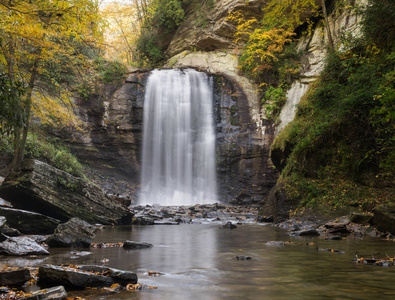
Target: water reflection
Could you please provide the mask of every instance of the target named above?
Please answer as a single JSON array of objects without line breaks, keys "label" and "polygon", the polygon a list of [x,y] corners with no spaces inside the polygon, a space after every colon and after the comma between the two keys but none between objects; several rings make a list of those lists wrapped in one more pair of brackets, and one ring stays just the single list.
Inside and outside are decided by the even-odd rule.
[{"label": "water reflection", "polygon": [[[395,299],[395,288],[393,281],[395,274],[395,267],[382,267],[367,265],[357,265],[350,260],[356,255],[368,257],[385,257],[386,253],[391,256],[395,254],[395,242],[370,239],[331,241],[320,239],[290,237],[282,230],[269,226],[243,225],[233,230],[218,229],[219,224],[184,224],[176,226],[111,227],[97,233],[96,242],[121,242],[128,240],[152,243],[154,248],[131,250],[116,248],[90,249],[93,254],[73,259],[69,249],[52,249],[51,254],[43,263],[61,264],[65,263],[102,265],[103,258],[109,259],[106,265],[116,268],[134,271],[138,274],[140,284],[158,286],[158,290],[144,290],[133,294],[124,290],[120,294],[103,296],[83,294],[87,292],[70,293],[70,296],[77,295],[92,299],[205,299],[213,300],[220,299],[372,299]],[[307,246],[306,242],[314,241],[319,248],[333,248],[343,250],[345,254],[317,251],[315,246]],[[264,245],[269,241],[289,241],[293,244],[280,247]],[[146,273],[151,270],[166,273],[162,276],[152,278]],[[252,260],[245,261],[235,260],[234,256],[252,256]],[[2,262],[10,266],[13,262],[2,257]]]}]

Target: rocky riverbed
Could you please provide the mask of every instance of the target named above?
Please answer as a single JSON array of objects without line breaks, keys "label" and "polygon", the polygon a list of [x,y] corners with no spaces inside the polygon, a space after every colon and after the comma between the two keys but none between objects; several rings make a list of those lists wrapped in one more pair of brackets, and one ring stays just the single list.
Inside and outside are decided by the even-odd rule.
[{"label": "rocky riverbed", "polygon": [[[171,207],[162,207],[158,205],[139,205],[128,207],[134,216],[131,222],[136,226],[180,225],[215,224],[218,229],[236,231],[244,225],[255,224],[269,225],[286,230],[290,237],[310,237],[317,241],[324,240],[361,239],[365,237],[391,240],[395,238],[391,232],[381,231],[372,225],[375,214],[356,213],[346,216],[342,216],[331,220],[315,219],[300,215],[279,224],[272,224],[273,218],[269,216],[258,216],[259,206],[238,206],[221,204],[217,204]],[[145,286],[138,283],[137,276],[134,272],[105,267],[106,259],[102,260],[103,265],[54,265],[41,263],[30,268],[21,268],[21,266],[3,265],[0,274],[0,285],[8,286],[0,290],[0,298],[11,299],[65,299],[68,290],[81,289],[92,287],[98,288],[103,293],[116,293],[122,290],[134,291],[144,288],[156,288],[152,286]],[[71,248],[70,257],[78,258],[91,253],[92,249],[99,248],[123,248],[127,251],[145,251],[140,249],[152,248],[156,245],[142,241],[123,240],[98,243],[94,242],[96,233],[106,227],[100,224],[92,225],[74,217],[64,224],[56,220],[41,218],[45,221],[35,228],[27,226],[19,227],[15,220],[23,216],[28,224],[29,216],[34,224],[38,214],[10,208],[1,208],[0,213],[4,212],[4,216],[0,217],[0,228],[1,234],[0,251],[3,256],[44,257],[51,256],[51,249],[58,248]],[[285,239],[265,242],[262,246],[285,246],[293,243]],[[254,260],[252,256],[242,253],[231,258],[235,260]],[[321,248],[317,246],[317,250],[322,250],[342,253],[343,251],[332,248]],[[381,261],[382,265],[392,264],[392,260]],[[9,287],[16,287],[21,292],[16,292]]]}]

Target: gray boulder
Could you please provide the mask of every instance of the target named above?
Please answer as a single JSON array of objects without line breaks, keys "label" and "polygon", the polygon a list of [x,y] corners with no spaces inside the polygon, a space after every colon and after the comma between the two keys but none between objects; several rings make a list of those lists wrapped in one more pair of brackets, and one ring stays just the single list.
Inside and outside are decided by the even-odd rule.
[{"label": "gray boulder", "polygon": [[45,163],[35,160],[26,160],[24,164],[21,172],[14,172],[9,174],[0,188],[0,196],[12,203],[14,207],[30,210],[48,215],[62,221],[66,221],[73,217],[77,217],[91,223],[113,224],[130,224],[132,214],[127,208],[109,198],[102,189],[82,178],[74,176]]},{"label": "gray boulder", "polygon": [[49,255],[48,251],[29,237],[9,237],[8,239],[0,243],[0,253],[2,254],[14,256],[35,255]]},{"label": "gray boulder", "polygon": [[60,221],[42,214],[24,210],[2,207],[0,207],[0,216],[6,217],[6,223],[11,227],[16,229],[22,233],[27,234],[49,234],[53,233],[56,228],[60,223]]},{"label": "gray boulder", "polygon": [[84,221],[77,218],[71,218],[68,222],[59,225],[55,231],[55,233],[51,235],[46,239],[46,243],[51,247],[67,247],[77,247],[88,248],[92,242],[92,240],[95,236],[96,227],[91,225]]},{"label": "gray boulder", "polygon": [[[115,283],[125,284],[130,283],[137,283],[137,275],[132,273],[126,275],[121,273],[122,271],[114,269],[95,266],[80,266],[85,269],[78,269],[66,267],[62,267],[51,265],[43,265],[39,267],[39,285],[45,285],[60,284],[67,287],[75,288],[98,287],[108,287]],[[114,273],[113,277],[110,276]],[[134,276],[130,275],[134,274]]]},{"label": "gray boulder", "polygon": [[123,248],[126,249],[133,249],[148,248],[153,247],[153,245],[149,243],[145,242],[137,242],[126,240],[123,245]]},{"label": "gray boulder", "polygon": [[94,265],[82,265],[78,267],[81,270],[108,275],[111,278],[117,283],[121,284],[121,285],[125,286],[130,283],[135,284],[137,283],[138,279],[137,275],[134,273],[129,271],[125,271],[107,267]]},{"label": "gray boulder", "polygon": [[1,271],[0,274],[0,285],[2,286],[9,285],[13,286],[25,284],[24,283],[32,278],[31,277],[29,270],[27,268],[23,268],[23,269]]},{"label": "gray boulder", "polygon": [[50,288],[49,288],[32,292],[30,296],[27,296],[20,299],[22,300],[57,300],[66,299],[68,295],[66,291],[63,286],[58,286]]}]

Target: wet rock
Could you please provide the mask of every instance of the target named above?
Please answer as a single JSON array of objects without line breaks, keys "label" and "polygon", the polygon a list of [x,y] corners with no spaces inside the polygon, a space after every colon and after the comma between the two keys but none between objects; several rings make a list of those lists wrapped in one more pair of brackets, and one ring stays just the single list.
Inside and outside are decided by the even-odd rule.
[{"label": "wet rock", "polygon": [[[23,165],[21,172],[14,172],[9,174],[0,188],[0,196],[11,202],[17,208],[35,211],[35,212],[45,214],[62,221],[66,221],[73,217],[77,217],[88,222],[106,224],[130,224],[132,214],[127,208],[109,198],[102,189],[80,177],[76,177],[43,162],[27,159]],[[16,228],[22,232],[24,232],[19,228],[11,224],[10,226]]]},{"label": "wet rock", "polygon": [[115,283],[118,283],[124,286],[125,286],[130,283],[135,284],[137,283],[138,279],[137,275],[134,273],[129,271],[125,271],[107,267],[92,265],[82,265],[78,267],[80,270],[97,273],[104,274],[114,280]]},{"label": "wet rock", "polygon": [[226,224],[218,228],[223,229],[233,229],[237,228],[237,226],[233,224],[231,223],[233,222],[227,222]]},{"label": "wet rock", "polygon": [[250,260],[253,259],[249,256],[236,256],[235,259],[238,260]]},{"label": "wet rock", "polygon": [[2,233],[0,233],[0,242],[2,242],[6,240],[7,240],[8,236],[7,236]]},{"label": "wet rock", "polygon": [[1,228],[0,232],[5,235],[10,237],[14,237],[22,235],[20,234],[22,233],[18,230],[14,228],[6,227],[2,227],[4,228]]},{"label": "wet rock", "polygon": [[2,286],[6,285],[11,286],[22,285],[27,281],[31,279],[31,276],[29,271],[26,267],[22,269],[18,269],[14,270],[10,269],[2,271],[0,271],[0,285]]},{"label": "wet rock", "polygon": [[49,255],[48,251],[29,237],[10,237],[5,241],[0,243],[0,253],[7,255],[13,256],[34,255]]},{"label": "wet rock", "polygon": [[50,286],[55,284],[59,284],[68,287],[74,288],[97,287],[110,286],[115,282],[111,278],[106,276],[94,274],[89,272],[79,270],[74,268],[54,266],[55,265],[43,265],[39,267],[39,274],[38,272],[39,279],[38,284],[45,286]]},{"label": "wet rock", "polygon": [[137,216],[132,219],[132,224],[135,225],[154,225],[154,220],[151,218],[146,217],[142,216]]},{"label": "wet rock", "polygon": [[26,296],[20,299],[23,300],[59,300],[66,299],[68,295],[66,291],[63,286],[55,286],[57,287],[53,287],[45,289],[32,292],[30,296]]},{"label": "wet rock", "polygon": [[378,230],[395,234],[395,205],[381,205],[374,208],[373,212],[372,225],[374,225]]},{"label": "wet rock", "polygon": [[153,247],[153,245],[149,243],[145,242],[137,242],[126,240],[123,245],[123,248],[126,249],[133,249],[148,248]]},{"label": "wet rock", "polygon": [[258,216],[256,219],[257,222],[262,223],[270,223],[274,222],[274,220],[273,216]]},{"label": "wet rock", "polygon": [[378,266],[382,266],[386,267],[390,266],[394,266],[394,262],[390,260],[381,260],[374,263],[374,265]]},{"label": "wet rock", "polygon": [[371,213],[357,213],[355,212],[351,214],[350,218],[350,222],[360,224],[365,224],[363,225],[369,224],[373,217],[373,214]]},{"label": "wet rock", "polygon": [[18,230],[22,233],[27,234],[49,234],[53,233],[56,228],[60,223],[60,221],[42,214],[24,210],[16,209],[12,208],[0,207],[0,215],[5,217],[7,220],[7,225]]},{"label": "wet rock", "polygon": [[126,272],[110,268],[97,266],[81,266],[77,269],[68,267],[62,267],[51,265],[43,265],[39,267],[39,285],[45,285],[60,284],[64,286],[73,288],[98,287],[108,287],[115,283],[125,284],[128,283],[137,283],[137,275],[130,272]]},{"label": "wet rock", "polygon": [[339,226],[328,229],[327,233],[330,234],[349,234],[350,232],[347,227],[347,225],[343,225],[345,226]]},{"label": "wet rock", "polygon": [[343,216],[339,218],[326,223],[325,226],[325,227],[329,229],[330,228],[342,228],[346,227],[346,225],[350,223],[350,219],[346,216]]},{"label": "wet rock", "polygon": [[148,271],[147,275],[150,276],[156,277],[161,276],[166,274],[156,271]]},{"label": "wet rock", "polygon": [[303,230],[293,232],[292,235],[299,236],[317,236],[321,234],[315,229],[301,229]]},{"label": "wet rock", "polygon": [[51,247],[79,247],[88,248],[92,242],[92,240],[95,236],[96,227],[93,226],[84,221],[77,218],[72,218],[67,222],[58,226],[54,234],[50,235],[46,241],[47,244]]}]

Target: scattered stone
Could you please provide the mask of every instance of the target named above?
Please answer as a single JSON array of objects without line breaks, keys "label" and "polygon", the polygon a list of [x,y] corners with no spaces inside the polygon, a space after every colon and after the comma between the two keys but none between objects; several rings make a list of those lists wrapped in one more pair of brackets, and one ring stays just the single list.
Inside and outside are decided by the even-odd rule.
[{"label": "scattered stone", "polygon": [[137,283],[137,276],[135,273],[123,271],[105,267],[97,266],[81,266],[77,268],[49,265],[43,265],[39,267],[39,285],[45,285],[60,284],[64,286],[73,288],[98,287],[108,287],[115,283],[125,284],[130,283]]},{"label": "scattered stone", "polygon": [[301,229],[303,230],[293,232],[292,235],[299,236],[316,236],[320,235],[318,231],[315,229]]},{"label": "scattered stone", "polygon": [[133,249],[148,248],[153,247],[153,245],[149,243],[145,242],[137,242],[126,240],[123,245],[123,248],[126,249]]},{"label": "scattered stone", "polygon": [[371,213],[359,213],[355,212],[351,214],[350,218],[350,222],[360,224],[365,224],[363,225],[369,224],[373,217],[373,214]]},{"label": "scattered stone", "polygon": [[51,247],[67,247],[76,247],[89,248],[95,235],[96,227],[91,225],[84,221],[77,218],[72,218],[67,222],[58,226],[54,234],[50,235],[46,241],[47,244]]},{"label": "scattered stone", "polygon": [[0,285],[2,286],[6,285],[8,286],[12,286],[23,285],[23,284],[31,279],[30,271],[26,268],[13,268],[7,267],[0,270]]},{"label": "scattered stone", "polygon": [[235,259],[238,260],[250,260],[253,259],[249,256],[236,256]]},{"label": "scattered stone", "polygon": [[142,216],[137,216],[132,219],[132,224],[135,225],[154,225],[154,220],[151,218],[146,217]]},{"label": "scattered stone", "polygon": [[381,261],[377,261],[373,264],[379,266],[383,266],[387,267],[390,266],[394,266],[394,262],[390,260],[379,260]]},{"label": "scattered stone", "polygon": [[4,207],[0,207],[0,215],[5,217],[7,220],[7,225],[18,230],[22,233],[27,234],[49,234],[53,233],[56,228],[60,223],[60,221],[42,214],[34,212],[18,209]]},{"label": "scattered stone", "polygon": [[49,255],[48,251],[29,237],[10,237],[5,241],[0,243],[0,253],[2,254],[14,256],[35,255]]},{"label": "scattered stone", "polygon": [[148,276],[152,276],[156,277],[159,276],[164,275],[166,274],[156,271],[148,271]]},{"label": "scattered stone", "polygon": [[218,228],[223,229],[233,229],[237,228],[237,226],[233,224],[231,223],[233,222],[227,222],[226,224]]},{"label": "scattered stone", "polygon": [[346,216],[343,216],[339,218],[326,223],[325,226],[325,227],[329,229],[330,228],[344,228],[350,223],[350,219]]},{"label": "scattered stone", "polygon": [[59,300],[66,299],[68,295],[64,287],[62,286],[57,286],[55,287],[49,288],[36,291],[29,294],[24,294],[26,295],[22,298],[19,299],[23,300]]},{"label": "scattered stone", "polygon": [[258,216],[256,219],[257,222],[262,223],[270,223],[274,222],[274,220],[273,216]]},{"label": "scattered stone", "polygon": [[106,287],[102,288],[102,289],[111,293],[118,293],[122,290],[122,286],[120,284],[116,283],[110,286],[111,287]]},{"label": "scattered stone", "polygon": [[115,283],[118,283],[124,286],[125,286],[130,283],[134,284],[137,283],[138,279],[136,274],[132,272],[128,271],[125,271],[107,267],[102,266],[90,265],[83,265],[79,266],[80,271],[81,270],[90,272],[103,274],[106,276],[108,276],[113,279]]},{"label": "scattered stone", "polygon": [[123,243],[91,243],[90,247],[93,248],[116,248],[123,247]]},{"label": "scattered stone", "polygon": [[22,235],[20,234],[22,233],[18,230],[14,228],[6,227],[2,227],[4,228],[1,228],[0,232],[5,235],[10,237],[14,237]]}]

